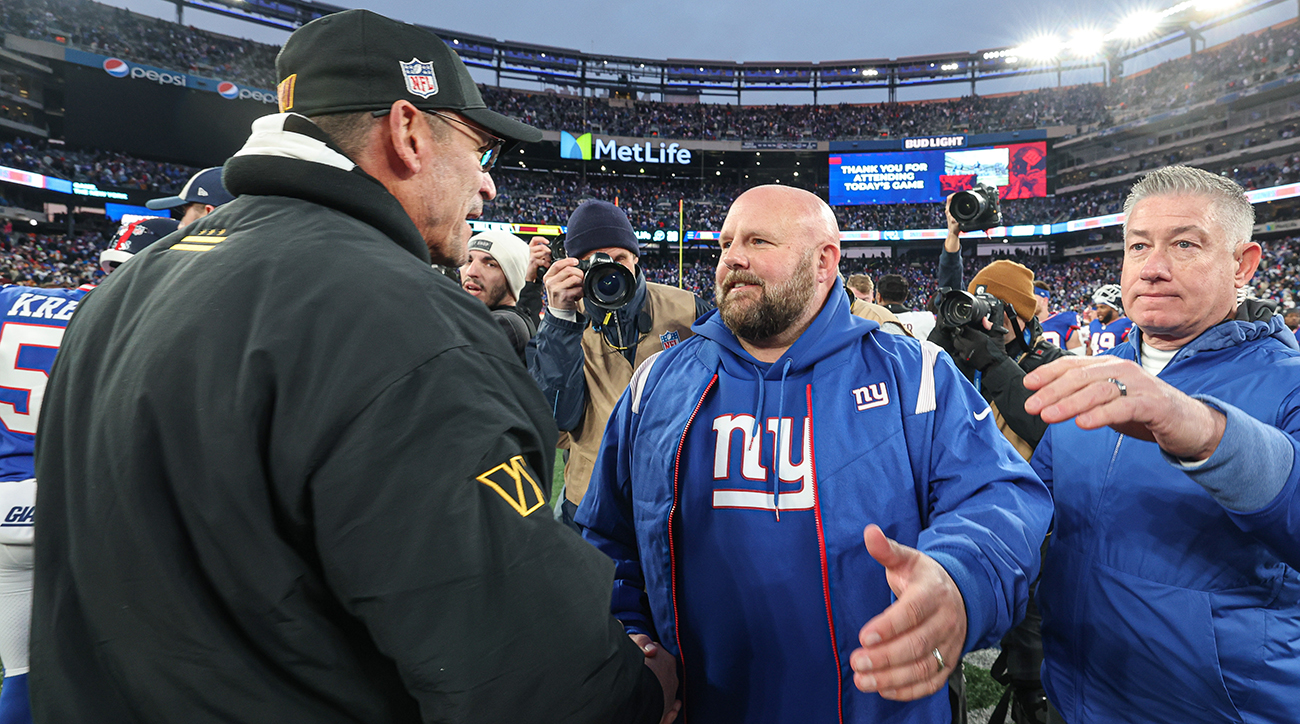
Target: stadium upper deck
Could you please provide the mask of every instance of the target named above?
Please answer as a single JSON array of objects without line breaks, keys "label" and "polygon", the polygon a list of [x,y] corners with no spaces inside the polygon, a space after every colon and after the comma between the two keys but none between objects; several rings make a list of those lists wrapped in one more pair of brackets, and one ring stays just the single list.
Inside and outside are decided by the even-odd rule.
[{"label": "stadium upper deck", "polygon": [[[1012,55],[1014,48],[878,61],[865,60],[781,65],[700,61],[655,61],[594,55],[537,46],[514,44],[438,30],[469,63],[496,70],[498,79],[524,75],[574,89],[575,93],[697,95],[722,87],[798,90],[876,87],[958,82],[971,84],[972,96],[935,102],[818,105],[742,106],[641,101],[614,106],[597,98],[493,89],[490,100],[509,112],[549,130],[595,130],[606,134],[687,139],[766,140],[831,140],[957,132],[972,133],[1072,125],[1071,133],[1103,130],[1162,112],[1211,100],[1293,74],[1298,67],[1295,49],[1300,36],[1294,23],[1269,29],[1162,64],[1147,72],[1121,77],[1116,73],[1125,59],[1189,36],[1191,18],[1173,18],[1183,26],[1139,46],[1113,47],[1105,64],[1097,58],[1047,61]],[[54,41],[99,53],[264,88],[274,87],[274,46],[223,36],[84,0],[9,0],[0,7],[0,29],[25,38]],[[975,81],[1100,65],[1112,72],[1109,84],[1066,87],[989,97],[974,96]],[[307,2],[214,1],[190,5],[270,24],[288,23],[276,8],[293,8],[298,23],[339,7]],[[1200,31],[1275,4],[1281,0],[1264,0],[1212,18],[1198,18]]]}]

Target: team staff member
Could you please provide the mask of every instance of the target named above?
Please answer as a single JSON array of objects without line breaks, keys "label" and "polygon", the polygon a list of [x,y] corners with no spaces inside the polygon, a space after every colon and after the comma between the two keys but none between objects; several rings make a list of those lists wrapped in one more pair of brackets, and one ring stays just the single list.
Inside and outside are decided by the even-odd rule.
[{"label": "team staff member", "polygon": [[880,331],[876,324],[853,317],[836,273],[841,249],[832,209],[810,192],[782,186],[759,186],[736,199],[723,226],[716,282],[720,309],[695,323],[696,336],[644,363],[616,408],[604,439],[591,487],[578,512],[584,535],[618,562],[613,608],[630,632],[652,637],[681,658],[684,720],[706,722],[947,722],[952,714],[943,685],[964,651],[993,642],[1021,616],[1052,510],[1047,491],[993,425],[985,403],[934,346]]},{"label": "team staff member", "polygon": [[900,275],[888,274],[880,277],[876,294],[880,305],[896,315],[908,330],[911,335],[919,339],[927,339],[935,326],[935,315],[931,312],[923,310],[913,310],[906,305],[910,292],[910,285],[907,279]]},{"label": "team staff member", "polygon": [[210,214],[217,208],[233,200],[233,196],[226,190],[222,177],[222,166],[201,170],[189,179],[178,195],[146,201],[146,206],[152,210],[172,210],[173,216],[179,211],[178,221],[180,226],[186,226]]},{"label": "team staff member", "polygon": [[[529,369],[552,408],[558,428],[567,433],[562,443],[569,453],[565,471],[565,499],[557,506],[557,516],[568,522],[585,493],[608,417],[636,367],[652,354],[667,349],[692,336],[691,323],[711,307],[691,292],[647,281],[637,265],[639,250],[634,232],[625,213],[618,206],[594,199],[581,204],[569,218],[564,246],[568,258],[557,260],[543,277],[549,306],[536,337],[536,352]],[[579,259],[590,259],[595,253],[604,253],[635,273],[637,289],[630,303],[607,318],[592,316],[581,303],[584,273],[576,267]]]},{"label": "team staff member", "polygon": [[1168,167],[1151,172],[1134,186],[1125,204],[1124,253],[1121,280],[1124,307],[1136,327],[1127,340],[1099,357],[1070,357],[1038,369],[1024,380],[1036,392],[1025,407],[1052,424],[1036,451],[1032,464],[1054,491],[1056,517],[1040,589],[1047,693],[1067,722],[1300,722],[1295,693],[1300,690],[1300,511],[1300,356],[1293,336],[1277,315],[1256,321],[1257,302],[1236,303],[1236,290],[1246,285],[1258,267],[1262,248],[1250,240],[1255,213],[1242,188],[1228,179],[1191,167]]},{"label": "team staff member", "polygon": [[606,558],[552,520],[544,505],[556,438],[548,407],[480,303],[430,267],[464,263],[471,219],[496,192],[488,171],[503,143],[541,138],[538,131],[486,109],[466,68],[437,35],[366,11],[350,10],[312,21],[291,35],[277,59],[281,113],[259,118],[246,145],[224,167],[235,201],[137,255],[90,296],[77,313],[50,382],[38,445],[42,508],[34,615],[32,695],[38,722],[560,722],[657,721],[675,692],[671,655],[634,644],[608,612],[612,567]]}]

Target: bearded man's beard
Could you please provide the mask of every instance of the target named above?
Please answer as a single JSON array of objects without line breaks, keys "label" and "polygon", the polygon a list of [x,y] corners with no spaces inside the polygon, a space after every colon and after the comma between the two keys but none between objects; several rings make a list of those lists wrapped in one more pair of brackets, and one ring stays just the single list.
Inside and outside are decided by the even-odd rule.
[{"label": "bearded man's beard", "polygon": [[[815,278],[813,263],[816,250],[812,248],[801,260],[797,268],[785,282],[770,286],[757,276],[746,270],[731,270],[715,288],[715,295],[723,322],[738,338],[750,341],[766,340],[783,333],[803,315],[815,291]],[[757,285],[759,294],[756,299],[748,294],[740,298],[732,296],[734,286],[741,283]]]}]

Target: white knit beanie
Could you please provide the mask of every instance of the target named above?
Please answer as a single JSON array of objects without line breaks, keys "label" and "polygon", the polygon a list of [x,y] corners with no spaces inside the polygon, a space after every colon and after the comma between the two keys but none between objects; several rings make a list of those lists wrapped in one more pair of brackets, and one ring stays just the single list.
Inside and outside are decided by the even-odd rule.
[{"label": "white knit beanie", "polygon": [[530,253],[528,244],[518,237],[508,232],[496,230],[488,230],[471,237],[468,243],[468,250],[480,250],[492,256],[504,273],[509,290],[517,301],[525,282],[525,277],[529,261]]}]

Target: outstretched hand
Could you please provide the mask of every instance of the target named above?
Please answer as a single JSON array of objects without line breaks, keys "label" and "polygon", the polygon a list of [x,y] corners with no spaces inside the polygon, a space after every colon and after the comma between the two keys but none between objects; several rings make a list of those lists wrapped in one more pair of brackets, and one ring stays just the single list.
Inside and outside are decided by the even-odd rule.
[{"label": "outstretched hand", "polygon": [[677,718],[682,703],[676,699],[678,684],[675,659],[645,634],[629,634],[629,636],[645,654],[644,664],[655,674],[661,685],[665,697],[663,712],[660,724],[669,724]]},{"label": "outstretched hand", "polygon": [[931,695],[942,687],[962,654],[966,638],[967,618],[961,593],[945,569],[933,559],[918,550],[890,540],[877,525],[871,524],[863,532],[868,553],[886,568],[887,581],[898,600],[862,627],[859,637],[862,647],[853,652],[850,658],[855,686],[863,692],[877,692],[885,699],[909,701]]},{"label": "outstretched hand", "polygon": [[1169,454],[1182,459],[1199,460],[1209,458],[1221,440],[1226,424],[1224,414],[1192,398],[1147,372],[1135,363],[1115,356],[1105,355],[1098,357],[1067,356],[1036,369],[1024,378],[1025,388],[1037,391],[1025,403],[1025,411],[1051,424],[1074,418],[1079,428],[1092,429],[1109,426],[1122,434],[1156,443]]}]

